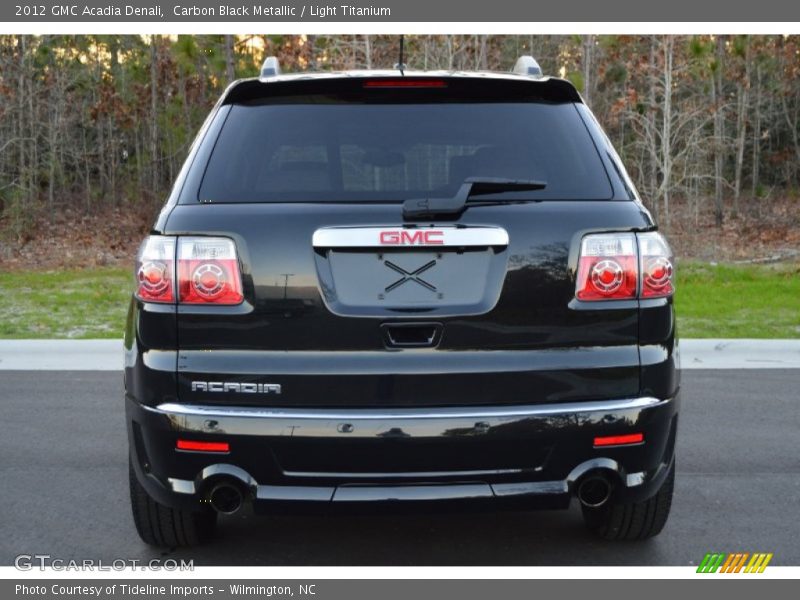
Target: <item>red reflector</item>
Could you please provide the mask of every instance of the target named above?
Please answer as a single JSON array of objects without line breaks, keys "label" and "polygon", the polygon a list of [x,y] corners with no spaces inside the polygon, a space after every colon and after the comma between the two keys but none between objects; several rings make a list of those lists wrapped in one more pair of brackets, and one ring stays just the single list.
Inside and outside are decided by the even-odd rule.
[{"label": "red reflector", "polygon": [[376,80],[369,80],[364,83],[364,88],[444,88],[448,86],[444,80],[425,79],[421,80],[407,79],[378,79]]},{"label": "red reflector", "polygon": [[185,440],[177,439],[177,449],[182,450],[209,452],[229,452],[229,443],[225,442],[209,442]]},{"label": "red reflector", "polygon": [[621,445],[626,445],[642,443],[644,439],[643,433],[630,434],[613,436],[602,436],[594,438],[594,446],[597,447]]}]

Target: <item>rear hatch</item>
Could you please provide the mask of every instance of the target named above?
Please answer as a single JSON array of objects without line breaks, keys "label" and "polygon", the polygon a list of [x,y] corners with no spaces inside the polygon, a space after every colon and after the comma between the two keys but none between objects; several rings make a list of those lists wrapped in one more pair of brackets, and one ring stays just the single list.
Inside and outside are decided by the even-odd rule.
[{"label": "rear hatch", "polygon": [[[241,83],[222,102],[187,174],[177,205],[173,206],[162,228],[166,234],[224,236],[235,240],[245,301],[239,306],[178,306],[179,399],[195,403],[302,407],[379,408],[529,404],[631,397],[639,392],[638,301],[587,304],[575,301],[575,273],[581,236],[590,232],[652,229],[650,217],[632,197],[604,137],[569,84],[555,80],[462,77],[350,78]],[[454,197],[470,178],[543,182],[543,189],[497,191],[471,198],[464,210],[448,214],[404,215],[403,202]],[[244,394],[240,383],[273,384]]]}]

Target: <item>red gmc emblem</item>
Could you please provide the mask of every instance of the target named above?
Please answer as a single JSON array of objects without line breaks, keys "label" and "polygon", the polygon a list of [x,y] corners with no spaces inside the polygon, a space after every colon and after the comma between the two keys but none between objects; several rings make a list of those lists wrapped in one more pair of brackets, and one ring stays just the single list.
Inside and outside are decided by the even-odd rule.
[{"label": "red gmc emblem", "polygon": [[445,232],[438,230],[388,230],[380,232],[380,244],[385,245],[444,245],[443,236]]}]

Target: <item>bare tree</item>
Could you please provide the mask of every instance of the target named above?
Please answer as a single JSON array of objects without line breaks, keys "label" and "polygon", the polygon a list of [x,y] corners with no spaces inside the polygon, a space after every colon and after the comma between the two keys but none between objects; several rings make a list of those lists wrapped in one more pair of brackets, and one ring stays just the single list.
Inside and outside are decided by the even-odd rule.
[{"label": "bare tree", "polygon": [[151,38],[150,47],[150,158],[151,180],[151,192],[157,199],[157,192],[159,188],[159,170],[158,149],[159,139],[158,114],[158,35],[153,34]]},{"label": "bare tree", "polygon": [[[37,215],[55,218],[66,207],[92,211],[123,203],[144,209],[160,204],[200,124],[223,87],[237,75],[256,74],[265,54],[277,54],[286,72],[303,69],[389,68],[397,62],[398,37],[390,35],[311,36],[259,35],[242,36],[0,36],[0,234],[10,231],[19,237]],[[405,61],[411,68],[508,70],[519,54],[534,54],[546,73],[573,80],[614,141],[643,197],[665,228],[686,217],[689,205],[695,221],[704,210],[723,225],[725,203],[732,201],[734,213],[746,213],[750,207],[770,207],[759,198],[797,188],[800,162],[800,39],[796,36],[581,36],[410,35],[405,38]]]},{"label": "bare tree", "polygon": [[226,78],[229,83],[235,79],[235,69],[234,46],[234,35],[224,35],[225,58],[226,70]]},{"label": "bare tree", "polygon": [[587,105],[591,107],[592,93],[593,71],[593,58],[595,41],[593,35],[583,35],[583,86],[582,95]]},{"label": "bare tree", "polygon": [[715,220],[718,227],[722,225],[724,217],[723,188],[724,145],[723,141],[724,135],[724,108],[723,72],[725,60],[725,36],[719,35],[716,39],[716,46],[715,59],[712,69],[711,99],[714,112],[714,191]]},{"label": "bare tree", "polygon": [[739,202],[741,193],[745,146],[747,131],[747,116],[749,112],[750,66],[750,36],[745,36],[745,46],[743,55],[744,69],[743,77],[737,81],[737,97],[736,150],[734,185],[734,214],[738,215],[740,207]]}]

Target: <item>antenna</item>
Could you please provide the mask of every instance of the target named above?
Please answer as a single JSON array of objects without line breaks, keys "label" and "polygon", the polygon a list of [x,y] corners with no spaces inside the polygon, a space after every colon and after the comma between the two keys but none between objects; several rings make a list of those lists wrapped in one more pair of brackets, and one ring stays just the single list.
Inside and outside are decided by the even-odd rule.
[{"label": "antenna", "polygon": [[525,56],[520,56],[517,61],[513,69],[514,73],[531,77],[537,79],[543,76],[542,70],[538,63],[532,56],[527,55]]},{"label": "antenna", "polygon": [[404,75],[404,71],[406,67],[404,60],[404,35],[401,34],[400,38],[399,47],[399,62],[393,68],[400,70],[401,75]]},{"label": "antenna", "polygon": [[277,57],[273,56],[268,56],[264,61],[261,70],[260,74],[260,78],[264,79],[268,78],[275,77],[281,74],[281,69]]}]

